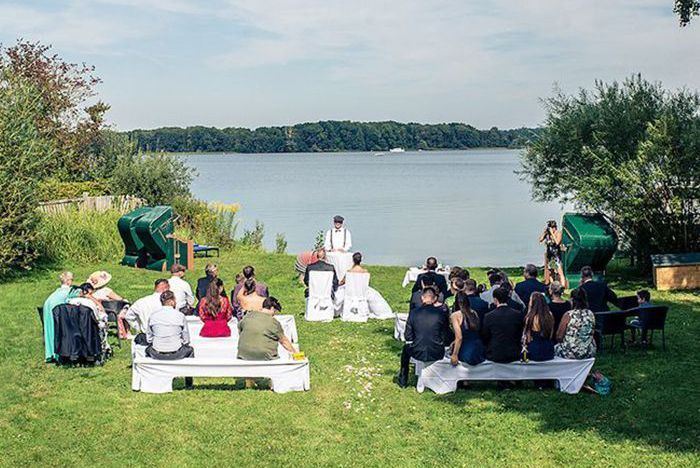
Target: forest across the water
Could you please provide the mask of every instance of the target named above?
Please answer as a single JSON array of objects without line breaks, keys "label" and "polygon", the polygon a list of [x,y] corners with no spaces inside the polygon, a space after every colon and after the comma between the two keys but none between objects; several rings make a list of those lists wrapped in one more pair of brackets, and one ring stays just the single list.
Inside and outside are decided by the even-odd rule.
[{"label": "forest across the water", "polygon": [[487,130],[481,130],[467,124],[459,123],[427,124],[390,122],[321,121],[313,123],[303,123],[290,126],[262,127],[255,129],[230,127],[222,128],[195,126],[185,128],[169,127],[145,130],[138,129],[126,132],[141,150],[175,152],[226,152],[251,153],[308,152],[351,151],[385,151],[395,147],[410,150],[461,149],[494,147],[509,148],[519,148],[538,136],[540,128],[523,128],[504,130],[493,127]]}]

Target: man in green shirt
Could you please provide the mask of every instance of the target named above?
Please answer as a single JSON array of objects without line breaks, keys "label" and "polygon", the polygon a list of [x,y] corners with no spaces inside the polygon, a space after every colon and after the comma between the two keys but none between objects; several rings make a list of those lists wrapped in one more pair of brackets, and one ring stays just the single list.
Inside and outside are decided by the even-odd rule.
[{"label": "man in green shirt", "polygon": [[271,360],[278,359],[278,342],[291,354],[297,352],[285,335],[281,325],[274,317],[276,313],[281,311],[282,307],[275,297],[267,297],[263,303],[262,311],[249,311],[239,323],[239,335],[238,358],[246,360]]},{"label": "man in green shirt", "polygon": [[73,279],[73,275],[70,271],[65,271],[60,274],[59,279],[61,284],[46,300],[43,306],[43,319],[45,350],[45,361],[49,362],[57,360],[58,356],[55,352],[55,334],[53,314],[53,309],[57,306],[67,303],[69,299],[77,297],[79,290],[76,288],[72,288]]}]

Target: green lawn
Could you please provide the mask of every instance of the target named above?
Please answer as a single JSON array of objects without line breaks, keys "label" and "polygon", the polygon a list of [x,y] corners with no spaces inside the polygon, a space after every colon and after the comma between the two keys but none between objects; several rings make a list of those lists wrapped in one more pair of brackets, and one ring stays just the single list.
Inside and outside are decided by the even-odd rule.
[{"label": "green lawn", "polygon": [[[588,394],[567,395],[554,391],[536,391],[531,384],[514,391],[498,392],[493,384],[476,384],[447,397],[401,389],[395,383],[400,345],[393,338],[393,322],[311,324],[303,322],[303,290],[292,273],[294,257],[236,251],[219,259],[223,278],[230,286],[235,272],[248,263],[256,266],[259,277],[281,301],[287,313],[296,314],[301,346],[311,361],[311,392],[278,395],[262,390],[245,390],[232,379],[195,379],[195,391],[182,390],[183,382],[178,378],[174,393],[161,395],[132,393],[128,348],[117,349],[115,358],[99,368],[63,368],[43,363],[41,328],[35,309],[56,286],[56,271],[39,272],[0,286],[0,465],[222,465],[295,466],[548,465],[667,465],[700,466],[700,364],[700,296],[688,293],[653,293],[654,299],[670,306],[666,353],[658,347],[647,350],[636,348],[602,355],[595,365],[613,381],[613,394],[604,398]],[[132,300],[148,293],[159,274],[106,264],[71,267],[79,279],[99,268],[113,272],[112,288]],[[395,310],[406,311],[409,291],[400,287],[404,267],[371,267],[373,286],[383,293]],[[612,286],[622,294],[632,293],[645,282],[612,278]],[[485,272],[475,269],[471,273],[483,282]],[[203,260],[197,260],[197,270],[202,272]],[[199,274],[187,277],[193,283]]]}]

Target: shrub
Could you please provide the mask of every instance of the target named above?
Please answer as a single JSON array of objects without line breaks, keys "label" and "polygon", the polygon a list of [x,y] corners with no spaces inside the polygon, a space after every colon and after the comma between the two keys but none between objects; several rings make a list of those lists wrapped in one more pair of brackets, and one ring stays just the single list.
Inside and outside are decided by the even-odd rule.
[{"label": "shrub", "polygon": [[82,210],[72,208],[63,213],[42,216],[38,226],[37,237],[37,252],[42,262],[50,263],[77,262],[118,261],[123,256],[124,246],[117,229],[117,222],[122,214],[116,210],[109,210],[101,212]]},{"label": "shrub", "polygon": [[279,254],[285,254],[288,246],[284,233],[277,233],[275,241],[276,241],[276,245],[275,252]]},{"label": "shrub", "polygon": [[171,204],[177,197],[190,197],[190,185],[195,172],[185,164],[182,160],[175,156],[169,156],[162,154],[152,153],[150,154],[125,155],[120,158],[115,168],[112,178],[111,190],[116,194],[137,196],[145,200],[148,204],[153,205]]},{"label": "shrub", "polygon": [[35,88],[26,81],[10,75],[6,72],[0,72],[0,186],[3,192],[0,198],[0,275],[4,275],[15,269],[25,269],[31,266],[36,256],[34,249],[36,238],[36,228],[39,217],[36,209],[37,201],[36,193],[38,184],[49,160],[54,157],[55,150],[47,138],[43,137],[36,123],[44,115],[45,110]]},{"label": "shrub", "polygon": [[262,250],[263,246],[264,230],[264,224],[256,220],[255,227],[251,230],[245,229],[243,235],[240,241],[241,245],[257,250]]},{"label": "shrub", "polygon": [[221,247],[233,247],[237,227],[236,214],[239,208],[238,204],[208,203],[187,197],[179,197],[174,200],[172,205],[177,217],[176,227],[180,236],[194,239],[199,243],[215,244]]},{"label": "shrub", "polygon": [[110,195],[109,187],[110,181],[103,179],[91,181],[85,181],[63,182],[56,179],[52,178],[43,181],[38,185],[37,196],[40,201],[47,201],[79,198],[86,192],[91,196]]}]

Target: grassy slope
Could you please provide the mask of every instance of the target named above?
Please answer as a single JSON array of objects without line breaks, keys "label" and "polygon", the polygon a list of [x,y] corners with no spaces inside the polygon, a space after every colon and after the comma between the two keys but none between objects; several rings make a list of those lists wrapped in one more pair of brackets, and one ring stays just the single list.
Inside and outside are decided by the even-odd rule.
[{"label": "grassy slope", "polygon": [[[529,385],[519,391],[497,392],[492,384],[478,384],[448,396],[399,389],[393,381],[398,365],[399,344],[393,340],[393,322],[309,324],[297,317],[301,346],[311,360],[312,391],[279,395],[264,391],[243,390],[240,382],[223,379],[197,379],[195,391],[178,391],[163,396],[131,392],[128,348],[124,348],[103,368],[61,368],[43,364],[41,329],[34,309],[55,286],[55,272],[44,272],[0,286],[0,464],[7,465],[121,464],[125,463],[162,465],[239,463],[246,465],[422,465],[511,464],[528,465],[581,464],[630,465],[635,463],[699,465],[700,431],[699,372],[700,297],[686,293],[657,293],[655,298],[672,306],[668,327],[668,351],[635,349],[602,356],[596,366],[612,379],[615,389],[608,399],[585,394],[571,396],[552,391],[538,392]],[[301,314],[304,294],[292,275],[293,257],[237,252],[219,260],[224,279],[231,284],[234,273],[250,262],[284,305],[286,313]],[[73,268],[78,279],[101,267],[114,273],[113,288],[131,300],[146,294],[158,274],[105,264]],[[373,267],[373,285],[383,292],[395,310],[406,310],[408,291],[399,285],[405,269],[398,267]],[[642,283],[612,282],[621,293],[630,293]],[[484,272],[476,269],[472,275],[483,280]],[[203,261],[198,260],[197,270],[202,271]]]}]

